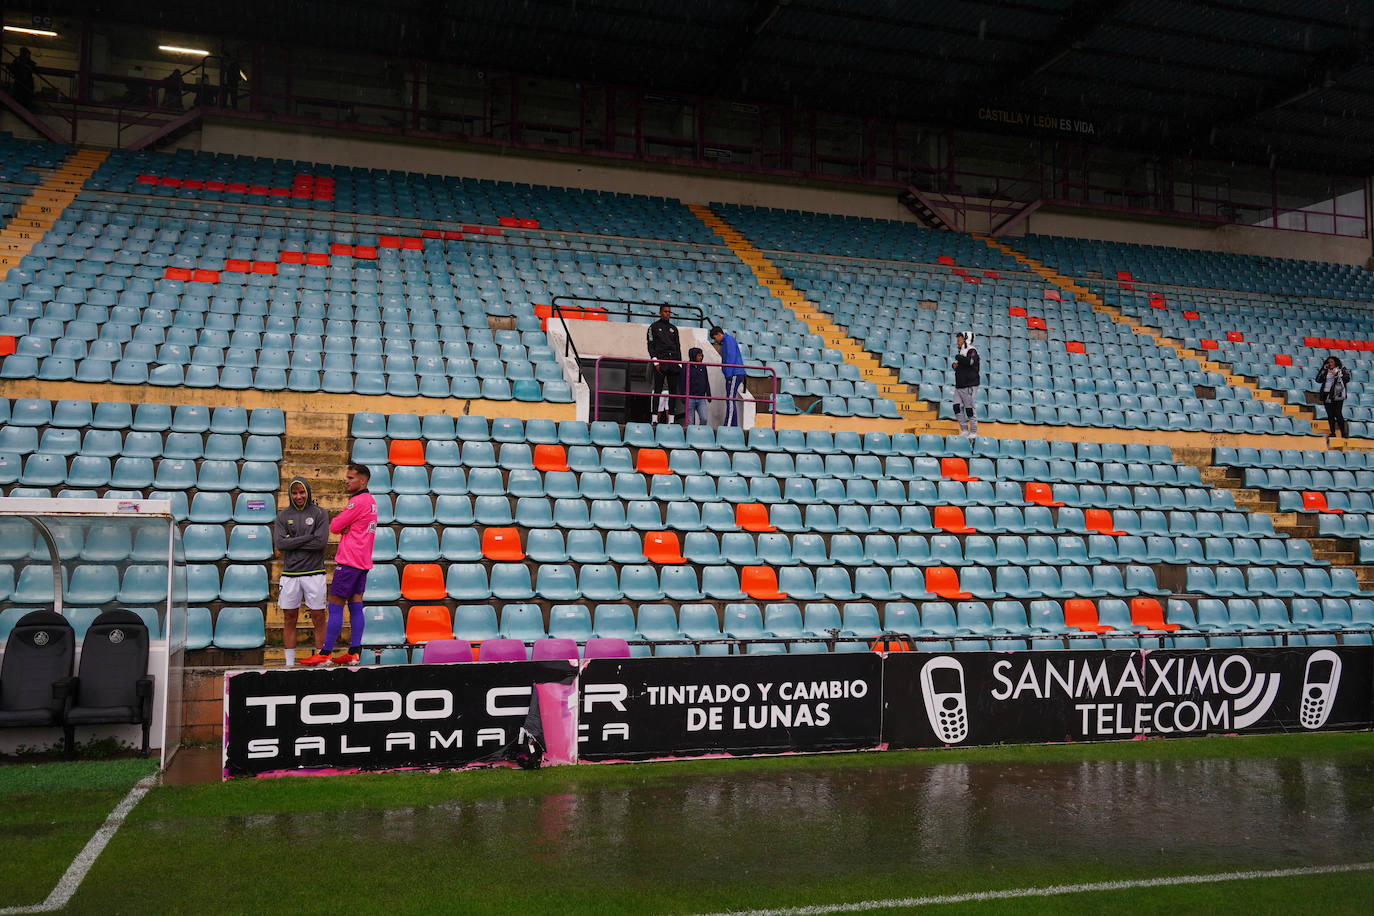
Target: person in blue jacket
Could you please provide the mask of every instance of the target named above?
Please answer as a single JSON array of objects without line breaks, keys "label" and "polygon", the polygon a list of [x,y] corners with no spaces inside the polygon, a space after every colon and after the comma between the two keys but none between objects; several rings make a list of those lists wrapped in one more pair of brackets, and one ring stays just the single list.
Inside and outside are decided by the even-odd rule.
[{"label": "person in blue jacket", "polygon": [[746,373],[738,344],[733,336],[727,333],[720,326],[713,326],[709,333],[710,340],[720,352],[725,386],[726,408],[725,425],[741,426],[741,415],[739,397]]}]

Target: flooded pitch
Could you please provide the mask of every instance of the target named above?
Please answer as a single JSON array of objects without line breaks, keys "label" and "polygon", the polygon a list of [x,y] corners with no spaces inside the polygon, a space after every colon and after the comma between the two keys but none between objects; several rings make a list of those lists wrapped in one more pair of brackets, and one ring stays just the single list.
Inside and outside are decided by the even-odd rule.
[{"label": "flooded pitch", "polygon": [[513,848],[554,870],[596,874],[600,880],[690,884],[704,874],[718,873],[768,883],[874,874],[996,873],[1004,879],[1100,865],[1104,874],[1123,875],[1358,862],[1374,859],[1374,758],[1365,760],[1334,762],[1318,757],[1100,761],[1033,764],[967,763],[822,767],[814,757],[795,769],[724,767],[720,775],[656,772],[640,786],[589,789],[370,811],[257,815],[224,823],[226,833],[308,841],[342,829],[386,843],[434,842],[460,848],[465,864],[507,862]]},{"label": "flooded pitch", "polygon": [[[460,812],[468,839],[522,830],[552,857],[593,858],[617,872],[617,865],[678,871],[685,864],[739,868],[742,846],[761,852],[747,865],[761,881],[783,878],[801,868],[812,878],[876,871],[1042,870],[1058,863],[1070,869],[1098,860],[1126,872],[1153,872],[1185,862],[1205,868],[1256,868],[1359,861],[1374,859],[1374,761],[1354,766],[1311,760],[1210,759],[1206,760],[1019,765],[960,763],[751,776],[693,777],[671,787],[547,796],[536,802],[482,804]],[[658,847],[663,855],[647,864],[643,853]]]}]

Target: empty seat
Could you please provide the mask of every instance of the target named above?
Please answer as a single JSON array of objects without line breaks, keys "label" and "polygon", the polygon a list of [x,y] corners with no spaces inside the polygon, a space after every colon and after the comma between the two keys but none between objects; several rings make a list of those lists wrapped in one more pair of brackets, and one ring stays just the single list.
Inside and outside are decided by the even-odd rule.
[{"label": "empty seat", "polygon": [[216,615],[213,640],[215,647],[223,649],[257,649],[265,645],[266,638],[264,617],[260,606],[223,606]]}]

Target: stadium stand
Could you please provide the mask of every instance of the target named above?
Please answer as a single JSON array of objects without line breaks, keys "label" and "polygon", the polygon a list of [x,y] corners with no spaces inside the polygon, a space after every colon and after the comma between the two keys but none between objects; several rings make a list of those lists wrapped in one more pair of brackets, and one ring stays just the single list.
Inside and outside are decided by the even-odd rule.
[{"label": "stadium stand", "polygon": [[[20,201],[30,166],[81,169],[85,185],[0,283],[0,335],[15,345],[0,365],[6,383],[75,382],[100,398],[0,398],[0,490],[6,495],[168,498],[182,527],[195,651],[271,651],[280,637],[270,528],[285,480],[307,467],[327,506],[334,472],[347,459],[369,464],[380,517],[368,597],[368,663],[419,659],[412,647],[458,639],[479,656],[582,645],[584,651],[665,655],[868,650],[873,644],[992,649],[1369,640],[1374,598],[1364,564],[1374,552],[1374,470],[1365,451],[1293,447],[1325,424],[1304,398],[1318,356],[1337,348],[1357,372],[1347,409],[1353,440],[1368,433],[1367,272],[1333,265],[1032,236],[1005,242],[896,222],[300,162],[183,151],[98,155],[4,138],[0,154],[15,176],[0,194],[0,216]],[[695,308],[684,327],[731,326],[758,383],[777,373],[780,425],[741,430],[591,421],[573,405],[578,375],[550,342],[551,303],[564,296],[611,322],[626,301]],[[71,619],[87,627],[98,611],[151,601],[157,588],[140,545],[95,530],[62,548],[85,563],[66,585]],[[995,434],[970,442],[949,433],[953,314],[985,348],[984,419]],[[32,543],[2,544],[4,622],[46,597]],[[262,403],[323,393],[349,406],[339,424]],[[1236,444],[1201,449],[1185,434],[1231,436]],[[481,412],[450,413],[453,398],[483,406]]]}]

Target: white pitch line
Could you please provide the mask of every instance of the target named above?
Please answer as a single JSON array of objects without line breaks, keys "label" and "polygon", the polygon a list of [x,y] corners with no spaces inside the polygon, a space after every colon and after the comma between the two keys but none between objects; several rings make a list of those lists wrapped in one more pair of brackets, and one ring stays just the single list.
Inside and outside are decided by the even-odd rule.
[{"label": "white pitch line", "polygon": [[1186,875],[1145,879],[1020,888],[959,894],[862,901],[852,903],[731,911],[702,916],[825,916],[829,914],[850,913],[948,904],[1002,900],[1145,888],[1150,888],[1262,879],[1310,876],[1374,870],[1374,862],[1223,873]]},{"label": "white pitch line", "polygon": [[100,854],[134,807],[156,782],[157,776],[152,774],[139,781],[109,815],[104,823],[75,858],[46,900],[37,905],[0,908],[0,915],[53,912],[62,909],[71,899]]}]

